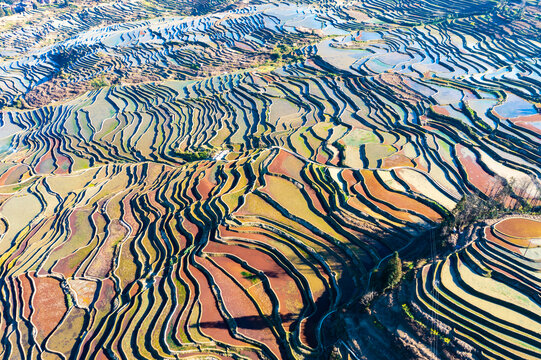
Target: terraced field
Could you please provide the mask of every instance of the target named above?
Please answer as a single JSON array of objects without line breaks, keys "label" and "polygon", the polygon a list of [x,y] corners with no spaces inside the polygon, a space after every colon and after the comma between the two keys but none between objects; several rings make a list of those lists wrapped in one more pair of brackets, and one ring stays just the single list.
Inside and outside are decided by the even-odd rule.
[{"label": "terraced field", "polygon": [[540,333],[541,309],[539,302],[540,274],[539,260],[540,256],[541,222],[522,218],[509,218],[484,228],[482,237],[464,249],[435,264],[423,268],[417,282],[417,304],[434,318],[451,328],[452,335],[470,342],[480,349],[484,357],[492,359],[512,358],[517,359],[538,359],[541,355]]},{"label": "terraced field", "polygon": [[[324,319],[339,309],[355,304],[367,288],[370,271],[395,251],[408,248],[428,230],[438,226],[465,194],[491,197],[498,189],[511,187],[510,207],[533,208],[540,206],[541,80],[539,6],[525,1],[520,19],[512,16],[519,6],[486,1],[444,3],[439,1],[367,1],[322,4],[263,1],[241,3],[208,14],[176,3],[107,3],[64,14],[62,18],[20,28],[3,28],[9,17],[0,19],[0,96],[0,331],[0,352],[4,358],[91,359],[168,359],[198,357],[249,359],[321,358],[326,353]],[[486,358],[540,358],[539,221],[510,219],[486,228],[484,237],[439,263],[425,267],[418,279],[416,302],[425,313],[438,313],[438,320],[453,328],[456,337],[480,348]],[[20,16],[43,16],[39,11]],[[51,33],[55,40],[42,41]]]}]

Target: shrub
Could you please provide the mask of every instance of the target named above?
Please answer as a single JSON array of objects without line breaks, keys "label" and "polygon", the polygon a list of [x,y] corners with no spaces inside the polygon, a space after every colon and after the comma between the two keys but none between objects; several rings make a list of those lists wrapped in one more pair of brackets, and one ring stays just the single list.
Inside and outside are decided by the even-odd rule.
[{"label": "shrub", "polygon": [[70,293],[68,292],[66,292],[66,296],[65,301],[66,299],[66,305],[68,309],[72,307],[74,304],[73,299]]},{"label": "shrub", "polygon": [[244,278],[251,281],[253,285],[259,281],[259,278],[254,274],[249,272],[243,271],[242,270],[241,274],[243,277]]},{"label": "shrub", "polygon": [[377,292],[373,291],[371,291],[367,293],[360,299],[360,304],[365,307],[366,307],[370,306],[371,302],[377,297]]},{"label": "shrub", "polygon": [[413,320],[414,320],[414,317],[412,313],[410,308],[409,307],[406,303],[403,303],[402,306],[402,308],[404,312],[407,316],[409,318]]},{"label": "shrub", "polygon": [[341,353],[340,353],[339,349],[335,346],[334,346],[329,356],[329,360],[338,360],[342,359]]}]

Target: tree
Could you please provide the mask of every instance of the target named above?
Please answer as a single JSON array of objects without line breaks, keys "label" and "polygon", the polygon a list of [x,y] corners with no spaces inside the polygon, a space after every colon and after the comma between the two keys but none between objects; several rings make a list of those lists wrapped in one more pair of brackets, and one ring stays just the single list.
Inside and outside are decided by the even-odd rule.
[{"label": "tree", "polygon": [[393,255],[386,265],[383,271],[383,279],[384,289],[390,288],[394,288],[400,281],[402,277],[402,262],[399,256],[398,252],[395,251]]}]

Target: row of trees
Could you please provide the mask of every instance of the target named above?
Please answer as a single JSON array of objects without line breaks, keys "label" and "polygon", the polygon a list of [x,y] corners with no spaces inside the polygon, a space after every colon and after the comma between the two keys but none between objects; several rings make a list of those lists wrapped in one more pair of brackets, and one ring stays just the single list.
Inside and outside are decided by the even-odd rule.
[{"label": "row of trees", "polygon": [[440,227],[438,236],[440,240],[444,240],[454,233],[460,232],[470,225],[476,222],[488,219],[497,218],[507,213],[535,213],[541,211],[541,187],[532,182],[527,181],[517,182],[514,178],[504,184],[500,183],[496,183],[485,194],[477,193],[466,195],[459,201],[451,213],[445,217]]}]

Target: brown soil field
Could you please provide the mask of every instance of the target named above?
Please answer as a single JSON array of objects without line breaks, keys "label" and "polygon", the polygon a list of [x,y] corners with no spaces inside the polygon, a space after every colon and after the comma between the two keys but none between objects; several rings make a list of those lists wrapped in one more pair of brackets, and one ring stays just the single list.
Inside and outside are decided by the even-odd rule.
[{"label": "brown soil field", "polygon": [[[276,356],[280,357],[280,350],[276,338],[270,330],[266,321],[260,315],[255,306],[252,302],[238,286],[226,275],[207,260],[203,258],[197,261],[208,270],[212,275],[216,284],[220,290],[226,308],[237,324],[237,331],[247,337],[258,341],[265,344]],[[220,324],[206,323],[203,320],[200,324],[202,329],[214,326],[220,326]]]},{"label": "brown soil field", "polygon": [[60,282],[54,278],[48,277],[41,277],[33,276],[32,279],[35,285],[35,291],[32,303],[35,312],[32,316],[31,320],[38,330],[38,337],[42,339],[49,335],[58,324],[66,312],[65,296],[60,286]]},{"label": "brown soil field", "polygon": [[534,238],[536,239],[541,238],[541,221],[523,218],[508,218],[494,225],[495,230],[499,231],[505,235],[512,237],[533,239]]},{"label": "brown soil field", "polygon": [[[265,273],[269,280],[270,285],[277,297],[280,305],[279,310],[285,330],[289,330],[289,328],[298,316],[292,316],[292,314],[298,314],[303,306],[302,296],[295,282],[284,269],[275,262],[271,257],[260,251],[239,246],[231,246],[212,242],[205,249],[206,252],[227,253],[234,255],[247,262],[248,265]],[[248,287],[254,285],[248,280],[246,280]]]},{"label": "brown soil field", "polygon": [[190,271],[198,283],[200,292],[199,296],[199,300],[201,304],[201,316],[198,326],[204,334],[217,341],[225,343],[234,346],[241,346],[246,345],[245,343],[232,337],[229,331],[229,327],[217,307],[216,299],[210,289],[210,285],[205,275],[195,268],[191,266]]}]

